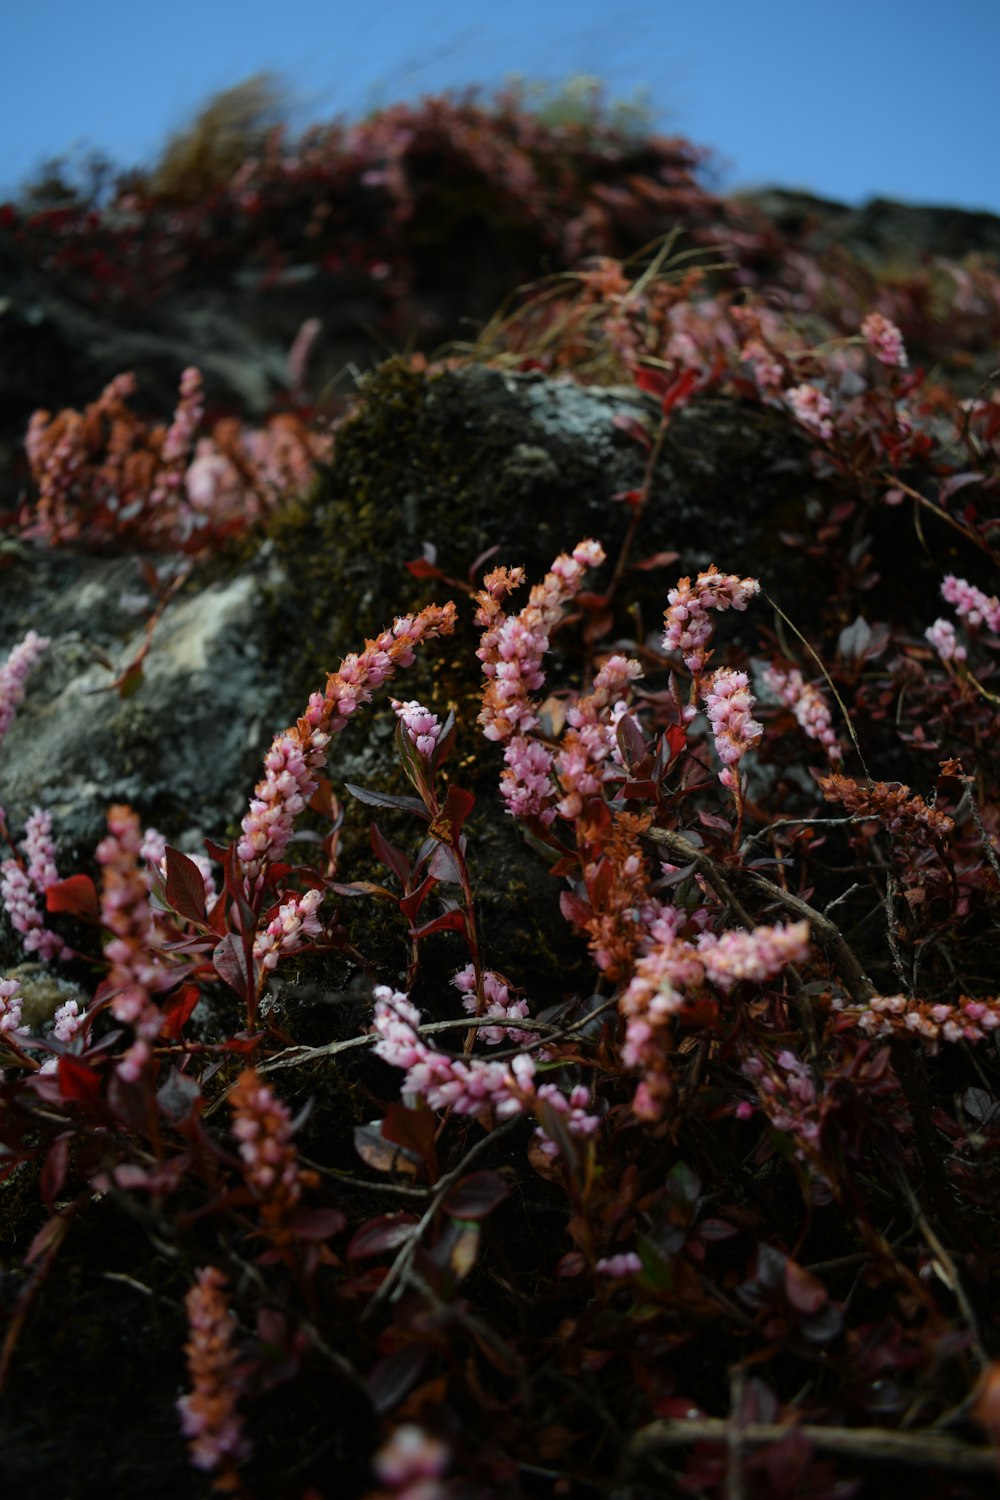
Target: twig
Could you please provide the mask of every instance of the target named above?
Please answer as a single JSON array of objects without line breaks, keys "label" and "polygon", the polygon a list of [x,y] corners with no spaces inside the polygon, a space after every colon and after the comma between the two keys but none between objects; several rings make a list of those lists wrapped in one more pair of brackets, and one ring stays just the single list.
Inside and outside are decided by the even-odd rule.
[{"label": "twig", "polygon": [[953,1259],[943,1245],[923,1211],[913,1189],[900,1171],[897,1175],[897,1183],[926,1242],[947,1275],[949,1288],[953,1293],[972,1336],[975,1356],[981,1369],[986,1369],[990,1361],[981,1341],[976,1316],[965,1292]]},{"label": "twig", "polygon": [[[913,1466],[919,1463],[970,1474],[997,1472],[997,1459],[994,1448],[967,1444],[930,1429],[902,1432],[890,1429],[829,1427],[812,1424],[785,1424],[748,1423],[740,1428],[740,1439],[744,1446],[758,1446],[776,1443],[793,1431],[803,1434],[818,1451],[849,1457]],[[663,1448],[681,1447],[700,1442],[729,1443],[731,1420],[723,1418],[696,1418],[681,1420],[658,1420],[641,1429],[629,1443],[629,1456],[634,1460]]]},{"label": "twig", "polygon": [[666,849],[672,856],[694,865],[724,903],[728,905],[740,921],[751,931],[756,924],[743,907],[716,862],[701,849],[678,833],[658,828],[651,828],[645,836]]},{"label": "twig", "polygon": [[730,1370],[730,1410],[727,1426],[727,1450],[726,1500],[744,1500],[743,1470],[744,1428],[742,1412],[746,1380],[743,1366],[737,1366]]},{"label": "twig", "polygon": [[[347,1051],[361,1049],[372,1046],[379,1040],[375,1032],[362,1034],[315,1048],[299,1048],[287,1049],[259,1065],[257,1071],[262,1074],[284,1068],[298,1066]],[[420,1035],[434,1034],[451,1030],[494,1026],[498,1023],[496,1017],[483,1016],[457,1018],[450,1020],[426,1023],[415,1028]],[[546,1023],[524,1018],[517,1021],[517,1029],[534,1030],[543,1034],[539,1040],[552,1041],[552,1028]]]},{"label": "twig", "polygon": [[[866,1008],[874,989],[861,967],[860,962],[834,922],[797,896],[785,890],[754,870],[742,869],[732,872],[742,880],[749,880],[764,894],[797,916],[809,920],[818,938],[829,948],[850,997],[857,1007]],[[681,835],[667,830],[653,828],[644,836],[668,850],[670,854],[695,865],[724,901],[729,903],[737,916],[751,930],[755,924],[735,897],[727,880],[711,858]]]},{"label": "twig", "polygon": [[407,1276],[423,1235],[432,1222],[441,1204],[454,1184],[465,1175],[471,1163],[480,1155],[522,1121],[521,1116],[515,1116],[502,1124],[478,1141],[463,1157],[457,1166],[443,1176],[435,1186],[432,1200],[400,1250],[387,1274],[361,1315],[361,1322],[366,1321],[380,1304],[386,1300],[397,1285]]}]

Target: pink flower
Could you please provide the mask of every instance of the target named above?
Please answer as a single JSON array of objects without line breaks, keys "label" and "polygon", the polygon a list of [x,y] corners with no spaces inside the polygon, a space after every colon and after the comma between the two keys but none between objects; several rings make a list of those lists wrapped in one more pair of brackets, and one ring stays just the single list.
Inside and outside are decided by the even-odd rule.
[{"label": "pink flower", "polygon": [[985,624],[990,633],[1000,634],[1000,600],[995,596],[987,596],[979,589],[965,580],[949,574],[944,579],[941,586],[941,593],[945,600],[953,605],[957,613],[971,629]]},{"label": "pink flower", "polygon": [[240,1075],[229,1094],[229,1103],[235,1114],[231,1131],[239,1142],[245,1180],[260,1207],[260,1212],[273,1238],[281,1241],[288,1235],[288,1220],[298,1204],[308,1177],[299,1166],[297,1151],[292,1139],[293,1125],[290,1110],[259,1077],[254,1068],[247,1068]]},{"label": "pink flower", "polygon": [[206,1471],[246,1458],[250,1451],[237,1409],[241,1386],[239,1353],[235,1346],[236,1324],[225,1299],[226,1277],[213,1266],[196,1271],[196,1285],[189,1290],[185,1299],[190,1336],[185,1348],[192,1391],[177,1402],[184,1435],[189,1439],[192,1464]]},{"label": "pink flower", "polygon": [[967,659],[967,648],[959,642],[954,627],[951,622],[943,618],[939,618],[925,630],[925,637],[935,649],[943,662],[956,661],[963,661]]},{"label": "pink flower", "polygon": [[823,744],[831,762],[839,762],[844,756],[835,738],[829,708],[817,687],[806,682],[797,668],[787,670],[773,666],[766,669],[763,675],[765,685],[780,698],[793,712],[796,719],[808,737]]},{"label": "pink flower", "polygon": [[[445,1472],[450,1456],[447,1445],[431,1437],[420,1427],[409,1422],[396,1428],[389,1439],[377,1452],[373,1461],[373,1467],[380,1481],[396,1490],[396,1500],[402,1500],[400,1492],[405,1485],[410,1492],[414,1481],[435,1480]],[[427,1494],[444,1493],[439,1486],[434,1486]]]},{"label": "pink flower", "polygon": [[833,437],[832,408],[830,400],[813,385],[805,383],[788,390],[785,394],[795,416],[800,423],[824,441],[828,441]]},{"label": "pink flower", "polygon": [[713,733],[717,752],[725,770],[719,775],[727,786],[732,784],[725,775],[760,738],[764,727],[751,717],[755,700],[750,692],[746,673],[720,667],[712,676],[709,690],[705,697],[706,709]]},{"label": "pink flower", "polygon": [[120,1021],[133,1026],[139,1040],[148,1042],[158,1036],[163,1017],[151,997],[169,983],[169,974],[154,951],[163,939],[150,905],[148,887],[140,866],[141,828],[137,815],[127,806],[115,805],[108,812],[108,835],[97,847],[97,857],[103,868],[100,917],[113,936],[104,951],[110,964],[109,983],[116,991],[110,1003],[113,1016]]},{"label": "pink flower", "polygon": [[51,815],[36,807],[27,821],[20,848],[28,863],[24,864],[15,859],[5,860],[0,867],[0,898],[15,930],[22,934],[26,954],[36,954],[44,961],[69,958],[70,950],[60,938],[46,927],[43,912],[45,891],[60,879],[55,864],[55,846],[51,836]]},{"label": "pink flower", "polygon": [[486,738],[497,741],[528,732],[538,721],[530,695],[541,687],[545,680],[540,661],[548,648],[550,632],[560,619],[566,603],[579,591],[586,570],[604,561],[604,551],[596,541],[584,540],[569,554],[560,554],[543,580],[532,588],[527,604],[517,616],[505,616],[499,601],[523,579],[523,570],[496,569],[484,579],[484,587],[477,595],[476,624],[486,627],[477,653],[488,681],[483,696],[483,707],[478,719]]},{"label": "pink flower", "polygon": [[551,804],[555,789],[551,777],[553,754],[540,741],[516,735],[509,740],[504,753],[506,768],[501,777],[500,789],[509,813],[518,818],[538,817],[544,825],[551,823],[555,816],[555,809]]},{"label": "pink flower", "polygon": [[810,932],[808,920],[793,924],[757,927],[750,931],[731,929],[719,935],[702,934],[697,941],[698,953],[710,981],[725,993],[742,981],[760,983],[779,974],[788,964],[805,962],[810,952]]},{"label": "pink flower", "polygon": [[27,1029],[22,1026],[22,1012],[23,1002],[20,992],[20,982],[16,979],[0,979],[0,1033],[18,1033]]},{"label": "pink flower", "polygon": [[707,647],[714,628],[707,611],[745,610],[750,600],[759,590],[758,580],[721,574],[713,563],[707,571],[699,574],[693,586],[689,577],[684,577],[668,593],[668,606],[664,614],[663,649],[668,652],[676,651],[681,654],[689,671],[696,674],[703,670],[709,655]]},{"label": "pink flower", "polygon": [[273,970],[281,957],[301,950],[306,938],[321,935],[322,928],[316,913],[323,899],[323,892],[319,889],[311,889],[301,896],[295,895],[279,907],[278,913],[254,939],[253,954],[265,970]]},{"label": "pink flower", "polygon": [[434,713],[424,707],[417,701],[402,702],[392,698],[391,704],[397,716],[403,724],[409,738],[422,758],[428,761],[433,754],[440,736],[442,726]]},{"label": "pink flower", "polygon": [[873,311],[864,320],[861,326],[861,332],[877,359],[886,366],[904,369],[908,367],[908,358],[901,332],[896,325],[877,311]]},{"label": "pink flower", "polygon": [[424,640],[452,633],[456,617],[455,605],[449,601],[443,608],[431,604],[417,614],[397,618],[392,627],[366,643],[363,652],[346,655],[339,669],[328,677],[324,694],[314,693],[298,722],[278,735],[265,759],[265,776],[257,785],[247,814],[242,821],[242,836],[236,847],[249,884],[256,880],[267,865],[280,857],[290,839],[295,817],[302,811],[317,788],[316,772],[326,763],[326,752],[332,735],[343,728],[358,707],[371,701],[372,693],[400,668],[410,665],[414,659],[413,647]]},{"label": "pink flower", "polygon": [[750,366],[759,389],[763,392],[779,390],[782,384],[784,376],[783,368],[760,339],[749,339],[741,351],[741,359]]},{"label": "pink flower", "polygon": [[595,1270],[600,1274],[613,1279],[620,1279],[634,1275],[641,1271],[642,1265],[639,1255],[634,1252],[626,1252],[599,1259],[596,1263]]},{"label": "pink flower", "polygon": [[24,697],[26,679],[34,666],[50,645],[50,640],[30,630],[18,645],[13,648],[0,669],[0,740],[5,736]]}]

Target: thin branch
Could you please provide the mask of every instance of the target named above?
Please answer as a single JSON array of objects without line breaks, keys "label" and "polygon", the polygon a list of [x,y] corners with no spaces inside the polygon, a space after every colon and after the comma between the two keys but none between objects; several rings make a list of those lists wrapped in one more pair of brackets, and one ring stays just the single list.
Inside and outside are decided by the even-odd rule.
[{"label": "thin branch", "polygon": [[729,907],[748,930],[752,930],[756,924],[734,893],[726,877],[716,862],[701,849],[678,833],[658,828],[652,828],[644,836],[665,848],[670,855],[695,866],[723,902]]},{"label": "thin branch", "polygon": [[[740,1427],[740,1439],[744,1447],[760,1446],[778,1442],[794,1430],[803,1434],[818,1451],[842,1456],[911,1466],[927,1465],[967,1474],[996,1473],[997,1457],[994,1448],[967,1444],[930,1429],[902,1431],[877,1428],[850,1428],[804,1424],[779,1424],[749,1423]],[[632,1461],[665,1448],[683,1447],[700,1442],[729,1443],[731,1422],[723,1418],[697,1418],[681,1420],[659,1420],[641,1429],[628,1445]]]},{"label": "thin branch", "polygon": [[947,1278],[947,1283],[955,1298],[972,1336],[975,1357],[982,1370],[991,1363],[982,1343],[975,1313],[963,1287],[956,1265],[925,1215],[913,1190],[903,1173],[899,1171],[896,1175],[897,1183],[926,1242]]},{"label": "thin branch", "polygon": [[[756,871],[742,869],[731,872],[740,879],[752,881],[759,891],[798,917],[809,921],[819,939],[828,947],[850,997],[857,1007],[866,1008],[874,988],[862,969],[859,961],[834,922],[799,897],[783,889]],[[673,856],[695,865],[724,901],[729,904],[739,919],[751,930],[755,924],[732,892],[729,882],[713,859],[681,835],[667,830],[653,828],[644,836],[666,849]]]}]

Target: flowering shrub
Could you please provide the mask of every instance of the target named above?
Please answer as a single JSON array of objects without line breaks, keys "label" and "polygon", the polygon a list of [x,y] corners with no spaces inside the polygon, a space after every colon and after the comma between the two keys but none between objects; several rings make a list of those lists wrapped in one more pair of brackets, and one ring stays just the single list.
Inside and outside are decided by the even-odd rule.
[{"label": "flowering shrub", "polygon": [[182,376],[178,406],[169,427],[149,426],[127,406],[137,384],[131,374],[118,375],[82,414],[68,408],[54,417],[45,410],[34,413],[25,444],[38,500],[21,515],[26,535],[54,544],[85,538],[89,544],[172,546],[194,553],[242,531],[288,495],[307,490],[317,461],[327,455],[330,445],[291,414],[275,415],[263,430],[249,431],[233,419],[218,420],[210,435],[196,438],[204,416],[199,370],[190,367]]},{"label": "flowering shrub", "polygon": [[[87,1226],[132,1225],[143,1265],[112,1273],[165,1313],[157,1337],[176,1377],[168,1415],[204,1483],[237,1494],[412,1496],[685,1493],[711,1495],[971,1494],[995,1469],[1000,1343],[996,1238],[1000,999],[995,952],[1000,883],[996,592],[998,410],[992,391],[961,402],[915,363],[922,330],[902,292],[858,305],[864,277],[827,285],[793,262],[766,289],[750,255],[742,293],[659,263],[637,278],[607,256],[523,303],[476,355],[510,365],[632,380],[650,399],[651,421],[627,426],[648,459],[617,548],[576,536],[538,578],[510,556],[465,587],[425,558],[410,574],[460,596],[412,608],[347,655],[270,746],[240,825],[196,858],[180,852],[123,803],[108,809],[106,837],[66,875],[56,808],[31,812],[0,870],[0,891],[17,959],[0,983],[0,1188],[26,1192],[27,1246],[14,1245],[0,1374],[15,1390],[41,1318]],[[129,412],[130,383],[116,380],[90,409],[34,419],[27,444],[39,498],[28,520],[37,545],[172,545],[196,552],[296,494],[323,445],[303,428],[200,436],[200,380],[189,371],[172,422],[152,428]],[[765,561],[632,556],[668,428],[697,400],[762,406],[808,456],[816,491],[773,545],[822,564],[831,585],[802,624],[773,598]],[[443,127],[547,221],[554,211],[522,119],[491,135],[472,106],[384,114],[357,133],[401,216],[419,211],[413,161]],[[543,871],[562,913],[545,966],[515,973],[481,898],[502,873],[480,853],[492,813],[521,857]],[[302,185],[346,147],[318,136],[292,164],[277,143],[220,197]],[[44,679],[47,642],[29,633],[0,667],[0,734]],[[371,713],[393,733],[391,761],[339,786],[336,737]],[[437,687],[377,703],[389,681],[435,652],[449,664]],[[629,589],[659,569],[661,622],[644,626]],[[33,1002],[38,969],[78,986],[45,1010]],[[955,274],[955,297],[984,310],[993,282]],[[879,583],[879,536],[898,546],[898,573]],[[526,884],[510,883],[510,920],[528,922]],[[931,559],[906,550],[911,527]]]}]

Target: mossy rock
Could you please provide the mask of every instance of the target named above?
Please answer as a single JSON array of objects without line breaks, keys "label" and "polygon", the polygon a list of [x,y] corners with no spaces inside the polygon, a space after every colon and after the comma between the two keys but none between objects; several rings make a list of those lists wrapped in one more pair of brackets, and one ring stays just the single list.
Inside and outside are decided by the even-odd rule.
[{"label": "mossy rock", "polygon": [[[415,664],[392,685],[395,693],[459,715],[459,739],[449,772],[478,797],[467,831],[487,961],[526,989],[535,1004],[546,1004],[587,981],[586,952],[558,913],[558,889],[505,812],[498,791],[503,747],[486,743],[476,725],[482,687],[472,600],[440,578],[417,578],[406,566],[432,547],[444,575],[479,587],[483,571],[500,563],[525,566],[528,584],[540,579],[558,554],[588,535],[601,541],[610,560],[593,581],[596,589],[608,578],[629,524],[629,507],[615,496],[641,485],[647,456],[626,427],[638,421],[655,431],[658,405],[635,389],[602,389],[474,365],[431,375],[398,360],[384,365],[366,381],[357,412],[338,434],[334,458],[308,502],[278,519],[271,532],[285,583],[271,601],[276,631],[284,641],[303,703],[344,654],[405,611],[456,595],[460,621],[453,638],[423,647]],[[775,532],[800,506],[810,478],[805,450],[785,417],[758,407],[714,398],[674,415],[631,556],[636,561],[668,549],[680,554],[672,567],[626,572],[616,628],[635,630],[627,609],[638,606],[645,631],[657,629],[671,582],[714,561],[727,570],[768,572],[801,586]],[[331,747],[330,773],[339,794],[346,780],[397,793],[406,789],[392,751],[393,716],[383,696]],[[466,958],[453,936],[428,943],[427,981],[440,981]],[[579,685],[586,664],[556,640],[547,671],[552,687]],[[369,809],[355,809],[346,849],[349,864],[366,861]],[[379,815],[388,833],[417,847],[420,829]],[[740,618],[727,622],[728,636],[752,644],[757,627]]]}]

